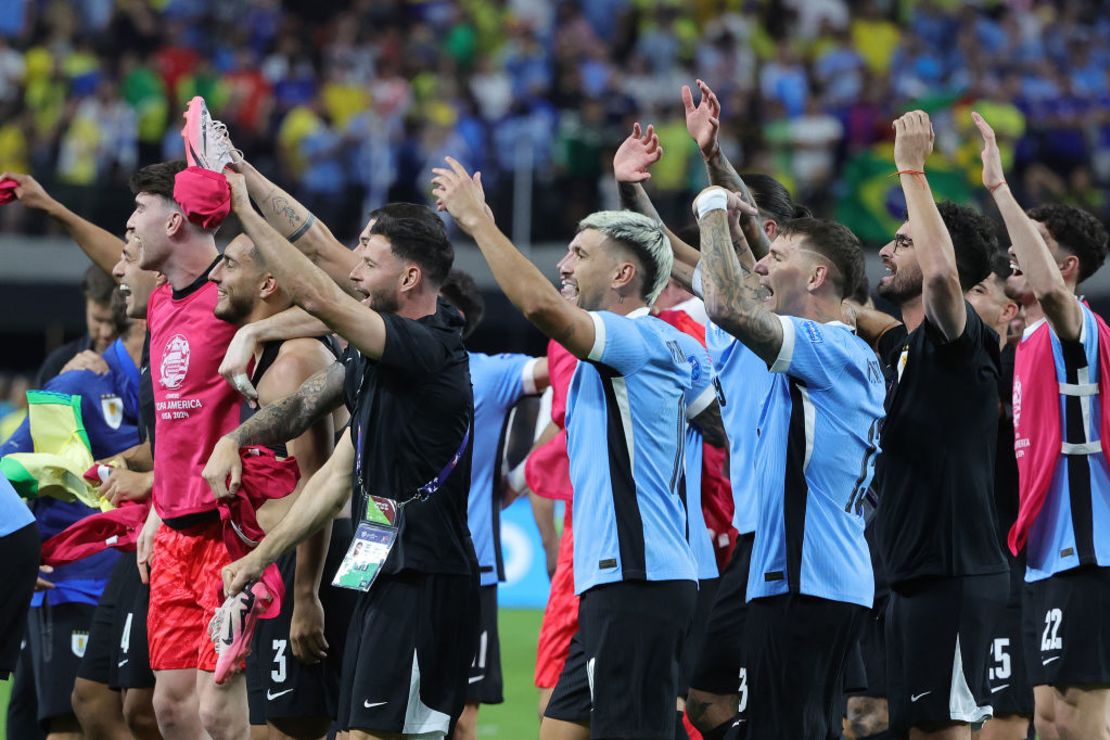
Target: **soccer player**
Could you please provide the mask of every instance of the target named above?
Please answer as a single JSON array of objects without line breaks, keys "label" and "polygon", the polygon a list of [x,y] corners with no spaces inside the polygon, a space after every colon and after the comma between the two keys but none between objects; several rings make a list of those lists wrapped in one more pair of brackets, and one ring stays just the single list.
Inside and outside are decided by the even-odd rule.
[{"label": "soccer player", "polygon": [[1022,646],[1022,619],[1021,600],[1025,562],[1023,552],[1015,557],[1007,552],[1005,539],[1017,516],[1018,504],[1018,476],[1016,459],[1013,452],[1014,432],[1011,405],[1015,347],[1007,342],[1010,323],[1019,311],[1018,303],[1006,293],[1006,287],[1011,271],[1008,258],[1000,252],[992,256],[991,273],[967,292],[966,298],[986,325],[992,328],[999,337],[1000,353],[999,395],[1001,399],[995,477],[995,506],[1000,546],[1004,548],[1010,570],[1009,596],[1003,616],[994,630],[990,648],[989,679],[993,717],[986,722],[976,740],[1026,740],[1033,711],[1033,695]]},{"label": "soccer player", "polygon": [[[54,569],[31,602],[28,648],[17,674],[19,683],[33,679],[38,719],[48,736],[80,731],[79,720],[92,719],[99,730],[125,732],[119,697],[107,689],[108,645],[97,655],[87,655],[88,641],[98,600],[109,585],[109,575],[118,558],[118,552],[103,552]],[[145,322],[135,321],[122,338],[111,343],[103,354],[108,366],[105,375],[83,369],[64,372],[49,381],[44,390],[81,398],[83,424],[93,456],[99,459],[111,456],[137,445],[138,368],[145,332]],[[46,496],[31,503],[42,538],[46,539],[94,512],[81,502],[66,502]],[[0,449],[0,456],[16,452],[32,452],[35,448],[30,416]],[[89,664],[95,657],[100,666],[94,673]],[[13,735],[27,731],[13,723]],[[91,712],[83,717],[77,712],[85,708]],[[115,308],[121,312],[122,298]]]},{"label": "soccer player", "polygon": [[[247,663],[248,701],[252,725],[268,726],[272,736],[324,737],[336,713],[344,634],[354,602],[347,593],[330,585],[352,535],[349,515],[345,513],[277,561],[287,590],[279,616],[258,623]],[[239,235],[228,244],[218,264],[208,277],[217,287],[216,317],[239,326],[263,320],[292,306],[248,236]],[[251,382],[263,407],[296,391],[305,380],[331,365],[336,356],[327,340],[300,338],[265,343],[258,352]],[[332,416],[324,416],[304,433],[275,449],[278,454],[295,456],[304,482],[324,463],[333,448],[334,426]],[[264,529],[271,529],[288,511],[300,490],[290,495],[267,501],[258,509],[258,520]],[[217,498],[234,495],[242,470],[238,466],[231,476],[205,477]],[[221,452],[239,458],[238,445],[217,444],[210,459],[219,462]],[[244,420],[254,414],[255,408],[243,401],[240,417]]]},{"label": "soccer player", "polygon": [[[720,391],[720,411],[728,434],[730,482],[733,499],[733,525],[738,533],[736,545],[718,580],[717,593],[706,628],[705,648],[692,669],[687,706],[690,721],[712,740],[731,729],[737,712],[747,707],[747,677],[741,657],[746,607],[747,580],[754,538],[758,493],[754,488],[751,456],[762,395],[756,384],[767,378],[757,357],[738,350],[738,339],[711,321],[706,326],[705,340],[714,367],[714,380]],[[614,155],[614,172],[624,207],[659,219],[641,183],[651,176],[647,169],[662,156],[657,137],[650,128],[642,133],[638,124]],[[685,90],[687,128],[705,154],[712,181],[742,193],[745,187],[716,145],[717,120],[713,94],[704,87],[700,104],[695,108]],[[770,237],[786,224],[794,211],[784,188],[771,178],[765,178],[762,196],[776,206],[773,214],[761,208],[758,220],[740,217],[757,228],[750,229],[749,248],[765,255]],[[701,255],[699,251],[668,231],[675,254],[674,278],[683,286],[692,287],[692,277]],[[748,372],[743,363],[753,363],[759,373]]]},{"label": "soccer player", "polygon": [[694,201],[701,234],[700,281],[710,319],[739,340],[733,351],[757,358],[739,363],[753,380],[748,392],[762,395],[755,447],[747,459],[754,469],[757,517],[746,595],[749,603],[742,641],[743,667],[747,681],[746,729],[748,738],[825,737],[832,731],[842,670],[873,597],[873,574],[864,532],[861,500],[872,478],[884,390],[879,364],[868,347],[841,320],[843,298],[852,294],[863,273],[863,252],[855,235],[839,224],[804,217],[781,226],[766,256],[755,262],[744,236],[729,227],[741,210],[756,211],[736,194],[711,186]]},{"label": "soccer player", "polygon": [[8,593],[0,610],[0,680],[7,680],[16,667],[20,652],[20,643],[24,636],[28,611],[27,607],[34,589],[39,562],[40,538],[33,514],[5,478],[0,478],[0,558],[0,566],[3,570],[3,582],[8,585]]},{"label": "soccer player", "polygon": [[1037,302],[1027,307],[1027,327],[1016,349],[1013,402],[1015,445],[1019,477],[1020,507],[1008,540],[1012,553],[1025,549],[1026,563],[1023,614],[1027,668],[1035,691],[1035,724],[1040,737],[1110,739],[1110,642],[1103,604],[1110,589],[1110,539],[1103,528],[1110,513],[1110,474],[1103,440],[1110,431],[1103,402],[1110,339],[1104,322],[1076,297],[1078,286],[1099,269],[1107,255],[1107,231],[1093,215],[1062,204],[1022,211],[1005,180],[994,132],[977,113],[972,116],[983,138],[983,179],[1003,217],[1012,243],[1010,254],[1016,275],[1033,294]]},{"label": "soccer player", "polygon": [[[541,725],[541,738],[552,740],[594,737],[673,737],[680,649],[695,608],[697,571],[686,537],[684,436],[687,415],[699,416],[713,400],[707,376],[696,377],[690,359],[705,351],[694,340],[648,314],[650,306],[668,280],[673,257],[661,225],[647,217],[629,212],[598,212],[583,220],[571,245],[572,255],[560,264],[564,296],[498,231],[485,203],[479,174],[471,177],[457,161],[447,157],[447,167],[435,168],[433,195],[478,244],[500,287],[528,320],[579,358],[567,406],[568,449],[574,494],[574,573],[579,602],[579,629]],[[575,296],[575,306],[563,297]]]},{"label": "soccer player", "polygon": [[466,518],[473,405],[459,313],[437,298],[454,258],[442,221],[428,208],[409,205],[386,207],[361,235],[351,279],[363,300],[355,300],[252,209],[242,175],[230,174],[233,207],[267,265],[292,300],[350,342],[345,358],[307,381],[293,396],[264,408],[229,436],[237,444],[273,444],[294,435],[345,399],[352,412],[351,432],[341,438],[332,457],[309,481],[288,514],[251,554],[224,569],[227,593],[237,593],[279,555],[330,520],[356,490],[353,515],[365,521],[374,496],[405,503],[398,516],[398,536],[370,591],[359,594],[347,643],[339,706],[339,724],[356,738],[443,737],[462,710],[477,631],[478,573]]},{"label": "soccer player", "polygon": [[[468,681],[466,708],[459,720],[454,735],[457,740],[470,740],[477,737],[477,716],[480,704],[499,704],[503,702],[503,686],[497,616],[497,586],[505,578],[500,539],[500,512],[504,505],[500,453],[503,447],[508,413],[523,396],[541,393],[548,385],[547,360],[520,354],[490,355],[468,351],[474,398],[474,433],[468,511],[468,523],[478,561],[480,582],[480,611],[477,647]],[[466,322],[463,336],[464,342],[480,324],[484,310],[484,302],[472,278],[461,270],[452,270],[441,289],[441,295],[462,314]]]},{"label": "soccer player", "polygon": [[[215,222],[191,222],[177,196],[186,199],[188,194],[177,188],[185,163],[169,162],[142,167],[131,180],[136,206],[126,226],[141,247],[139,268],[161,272],[167,281],[155,289],[149,301],[150,365],[156,412],[155,426],[153,508],[136,546],[140,571],[150,579],[148,634],[151,666],[156,676],[154,703],[160,731],[167,737],[192,737],[206,730],[213,738],[240,737],[247,732],[246,684],[240,675],[219,687],[213,677],[217,657],[208,632],[208,623],[219,602],[219,568],[228,561],[215,500],[201,472],[216,440],[239,422],[240,397],[216,372],[236,326],[214,316],[218,288],[207,279],[220,258],[214,242]],[[216,187],[212,178],[196,174],[195,186]]]},{"label": "soccer player", "polygon": [[888,695],[891,731],[922,737],[968,738],[971,726],[991,716],[987,666],[994,629],[1004,607],[1008,589],[1007,565],[998,544],[993,497],[998,416],[999,339],[964,299],[964,293],[988,276],[995,241],[989,221],[969,208],[934,202],[923,168],[934,138],[927,114],[914,110],[895,121],[894,158],[907,203],[908,220],[880,254],[889,273],[880,280],[878,293],[902,308],[902,324],[891,320],[880,331],[863,331],[873,339],[890,380],[876,479],[879,500],[876,523],[881,553],[891,588],[886,625]]}]

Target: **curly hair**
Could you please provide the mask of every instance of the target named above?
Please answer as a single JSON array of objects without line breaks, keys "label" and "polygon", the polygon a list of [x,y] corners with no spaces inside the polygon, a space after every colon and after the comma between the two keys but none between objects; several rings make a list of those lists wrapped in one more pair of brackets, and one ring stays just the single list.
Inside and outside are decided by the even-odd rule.
[{"label": "curly hair", "polygon": [[983,280],[991,272],[993,255],[998,251],[997,237],[990,221],[975,209],[948,201],[938,203],[938,209],[953,243],[961,288],[965,292]]},{"label": "curly hair", "polygon": [[1079,259],[1079,282],[1081,283],[1095,273],[1102,265],[1107,255],[1108,243],[1108,234],[1106,229],[1096,216],[1086,211],[1072,206],[1061,204],[1052,204],[1032,208],[1026,212],[1029,218],[1042,223],[1060,247]]}]

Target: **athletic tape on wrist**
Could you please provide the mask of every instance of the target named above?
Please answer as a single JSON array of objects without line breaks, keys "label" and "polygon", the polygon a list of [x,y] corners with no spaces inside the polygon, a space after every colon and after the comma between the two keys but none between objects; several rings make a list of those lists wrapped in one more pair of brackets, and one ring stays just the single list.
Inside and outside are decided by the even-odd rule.
[{"label": "athletic tape on wrist", "polygon": [[699,219],[704,218],[707,213],[717,210],[727,210],[727,205],[728,201],[727,192],[723,189],[717,188],[699,194],[695,201],[695,207],[697,211],[697,215]]}]

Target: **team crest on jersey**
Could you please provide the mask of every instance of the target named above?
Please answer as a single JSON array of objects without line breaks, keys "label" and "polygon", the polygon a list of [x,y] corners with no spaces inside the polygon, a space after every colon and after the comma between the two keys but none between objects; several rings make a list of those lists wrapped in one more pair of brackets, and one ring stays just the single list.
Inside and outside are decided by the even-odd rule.
[{"label": "team crest on jersey", "polygon": [[100,400],[102,415],[106,423],[113,429],[119,429],[123,419],[123,402],[117,395],[102,395]]},{"label": "team crest on jersey", "polygon": [[160,384],[167,388],[177,388],[182,384],[187,374],[190,362],[191,352],[189,341],[184,335],[175,334],[167,343],[164,349],[161,365]]},{"label": "team crest on jersey", "polygon": [[83,657],[87,648],[88,635],[88,631],[81,631],[75,630],[71,632],[71,649],[74,655],[79,658]]},{"label": "team crest on jersey", "polygon": [[1022,397],[1022,386],[1020,378],[1015,377],[1013,382],[1012,399],[1012,404],[1013,422],[1015,427],[1019,426],[1021,413]]},{"label": "team crest on jersey", "polygon": [[686,360],[690,363],[692,370],[692,379],[695,383],[699,381],[702,373],[702,369],[697,357],[694,355],[688,355]]}]

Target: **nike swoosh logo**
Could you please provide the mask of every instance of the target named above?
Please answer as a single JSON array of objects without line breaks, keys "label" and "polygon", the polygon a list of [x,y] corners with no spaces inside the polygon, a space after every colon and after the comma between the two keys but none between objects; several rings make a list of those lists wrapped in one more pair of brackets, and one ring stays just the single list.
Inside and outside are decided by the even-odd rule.
[{"label": "nike swoosh logo", "polygon": [[473,684],[478,682],[484,679],[484,674],[482,674],[477,676],[471,677],[467,680],[469,684]]},{"label": "nike swoosh logo", "polygon": [[283,690],[276,693],[272,693],[271,691],[267,690],[267,699],[270,701],[289,693],[295,689],[291,688],[289,689]]},{"label": "nike swoosh logo", "polygon": [[995,687],[990,690],[992,694],[996,693],[1009,687],[1009,683],[1001,686]]},{"label": "nike swoosh logo", "polygon": [[364,701],[364,708],[368,708],[366,709],[382,706],[388,703],[387,701],[376,702],[372,703],[368,701]]},{"label": "nike swoosh logo", "polygon": [[910,699],[912,704],[924,697],[934,692],[932,691],[928,691],[923,693],[915,695],[911,695]]},{"label": "nike swoosh logo", "polygon": [[1059,659],[1060,659],[1061,656],[1056,656],[1045,659],[1042,660],[1042,666],[1046,665]]},{"label": "nike swoosh logo", "polygon": [[129,658],[126,658],[121,661],[118,662],[117,667],[121,667],[125,665],[125,664],[129,662]]}]

